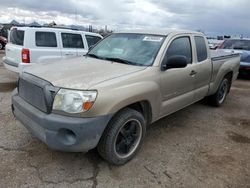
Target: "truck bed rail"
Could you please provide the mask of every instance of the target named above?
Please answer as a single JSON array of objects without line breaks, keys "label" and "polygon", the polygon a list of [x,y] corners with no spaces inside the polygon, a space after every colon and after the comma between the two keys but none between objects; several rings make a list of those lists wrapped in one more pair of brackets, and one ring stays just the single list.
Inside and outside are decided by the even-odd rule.
[{"label": "truck bed rail", "polygon": [[221,50],[217,50],[215,51],[211,51],[211,59],[212,61],[216,61],[225,59],[235,57],[237,57],[241,54],[232,52],[231,53],[227,52],[219,51]]}]

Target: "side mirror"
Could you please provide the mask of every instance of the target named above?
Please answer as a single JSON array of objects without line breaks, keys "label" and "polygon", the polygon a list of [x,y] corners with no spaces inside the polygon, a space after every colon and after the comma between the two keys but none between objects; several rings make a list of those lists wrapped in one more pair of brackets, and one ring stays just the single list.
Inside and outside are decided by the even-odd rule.
[{"label": "side mirror", "polygon": [[175,68],[183,68],[187,66],[188,62],[186,57],[181,55],[175,55],[173,56],[172,56],[163,60],[161,67],[161,70],[166,71],[164,70]]}]

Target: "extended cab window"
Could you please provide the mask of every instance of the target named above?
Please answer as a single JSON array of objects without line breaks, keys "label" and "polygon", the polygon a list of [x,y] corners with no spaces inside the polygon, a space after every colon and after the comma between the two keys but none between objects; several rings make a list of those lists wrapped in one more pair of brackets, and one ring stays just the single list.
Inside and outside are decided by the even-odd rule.
[{"label": "extended cab window", "polygon": [[17,28],[15,28],[11,30],[10,35],[10,43],[17,45],[19,45],[23,46],[24,38],[24,31],[22,30],[17,30]]},{"label": "extended cab window", "polygon": [[63,33],[61,35],[62,38],[63,48],[84,48],[84,46],[81,34],[64,33]]},{"label": "extended cab window", "polygon": [[195,40],[197,55],[198,62],[201,62],[207,59],[207,50],[206,43],[204,37],[199,36],[195,36]]},{"label": "extended cab window", "polygon": [[56,34],[53,32],[36,32],[35,34],[36,42],[36,46],[43,47],[57,47],[57,45]]},{"label": "extended cab window", "polygon": [[188,37],[181,37],[174,39],[170,45],[168,49],[166,54],[166,58],[168,58],[172,56],[181,55],[186,57],[189,64],[193,63],[192,62],[192,52],[190,38]]},{"label": "extended cab window", "polygon": [[99,41],[101,40],[101,38],[96,36],[86,35],[86,38],[89,48],[93,46]]}]

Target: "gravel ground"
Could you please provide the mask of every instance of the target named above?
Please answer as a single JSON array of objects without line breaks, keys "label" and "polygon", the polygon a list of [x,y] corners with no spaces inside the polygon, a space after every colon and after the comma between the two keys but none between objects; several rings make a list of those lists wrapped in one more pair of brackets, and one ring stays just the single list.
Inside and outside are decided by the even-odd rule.
[{"label": "gravel ground", "polygon": [[10,98],[11,92],[14,88],[18,76],[5,70],[2,64],[0,64],[0,183],[0,188],[11,187],[127,187],[181,187],[185,188],[202,187],[229,187],[231,188],[250,187],[250,118],[249,114],[250,106],[250,80],[238,80],[235,82],[224,106],[220,108],[215,108],[207,105],[202,102],[197,103],[156,122],[148,129],[145,141],[141,150],[133,160],[124,166],[118,167],[110,165],[99,157],[95,150],[85,153],[68,153],[53,151],[49,149],[42,143],[31,135],[20,123],[16,121],[12,115],[10,107]]}]

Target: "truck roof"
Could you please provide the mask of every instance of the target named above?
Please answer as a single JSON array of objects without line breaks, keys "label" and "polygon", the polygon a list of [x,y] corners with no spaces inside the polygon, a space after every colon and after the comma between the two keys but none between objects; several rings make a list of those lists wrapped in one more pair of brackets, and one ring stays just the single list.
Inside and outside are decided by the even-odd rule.
[{"label": "truck roof", "polygon": [[200,32],[199,32],[188,30],[171,29],[164,29],[146,30],[140,29],[137,29],[133,30],[123,30],[115,32],[116,33],[129,33],[144,34],[161,35],[166,36],[170,34],[197,34],[202,35],[200,34],[204,35]]}]

